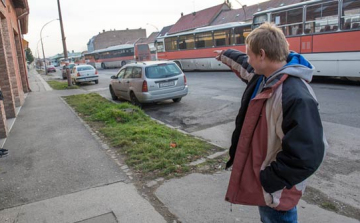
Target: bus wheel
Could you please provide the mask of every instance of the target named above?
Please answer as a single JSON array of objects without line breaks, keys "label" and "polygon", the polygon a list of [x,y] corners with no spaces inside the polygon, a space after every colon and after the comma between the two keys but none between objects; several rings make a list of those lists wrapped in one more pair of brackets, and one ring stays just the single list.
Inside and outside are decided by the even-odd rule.
[{"label": "bus wheel", "polygon": [[106,67],[104,63],[101,63],[101,67],[104,69],[106,69]]},{"label": "bus wheel", "polygon": [[182,67],[179,61],[174,61],[178,66],[182,71]]},{"label": "bus wheel", "polygon": [[126,65],[126,61],[122,61],[121,63],[121,67],[125,66]]}]

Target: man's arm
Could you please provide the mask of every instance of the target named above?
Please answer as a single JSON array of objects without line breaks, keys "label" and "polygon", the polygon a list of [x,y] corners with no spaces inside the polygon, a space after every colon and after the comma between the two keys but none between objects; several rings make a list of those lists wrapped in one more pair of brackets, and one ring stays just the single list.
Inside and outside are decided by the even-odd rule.
[{"label": "man's arm", "polygon": [[282,140],[282,150],[276,155],[276,161],[273,162],[260,173],[260,180],[263,187],[266,192],[271,193],[285,188],[289,189],[295,185],[303,181],[315,172],[322,162],[324,155],[326,142],[323,135],[323,129],[316,101],[310,93],[304,83],[299,78],[290,78],[293,80],[285,80],[289,83],[284,83],[282,101],[283,116],[282,129],[284,133]]},{"label": "man's arm", "polygon": [[247,61],[247,55],[243,52],[231,49],[229,49],[225,51],[216,51],[214,52],[219,54],[215,58],[220,61],[226,65],[229,66],[232,71],[240,78],[245,82],[247,83],[251,80],[254,75],[254,70],[251,66]]}]

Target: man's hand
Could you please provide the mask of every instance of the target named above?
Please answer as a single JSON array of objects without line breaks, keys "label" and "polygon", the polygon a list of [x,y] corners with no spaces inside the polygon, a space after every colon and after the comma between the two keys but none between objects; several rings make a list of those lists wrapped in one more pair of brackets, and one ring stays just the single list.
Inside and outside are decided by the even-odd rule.
[{"label": "man's hand", "polygon": [[215,58],[216,60],[220,61],[221,60],[221,56],[224,52],[224,50],[216,50],[213,52],[217,54]]}]

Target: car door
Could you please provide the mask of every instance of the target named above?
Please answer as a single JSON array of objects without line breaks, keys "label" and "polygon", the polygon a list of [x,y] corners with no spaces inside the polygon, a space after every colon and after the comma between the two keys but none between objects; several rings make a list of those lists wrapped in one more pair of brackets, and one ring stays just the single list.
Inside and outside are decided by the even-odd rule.
[{"label": "car door", "polygon": [[129,93],[129,89],[130,83],[132,80],[132,73],[133,67],[131,66],[127,66],[125,72],[122,86],[121,87],[121,97],[126,98],[124,99],[130,100]]},{"label": "car door", "polygon": [[121,69],[123,70],[120,70],[118,74],[117,73],[116,78],[111,80],[111,82],[114,92],[116,96],[121,97],[122,94],[121,93],[123,86],[122,88],[124,77],[124,76],[126,69]]}]

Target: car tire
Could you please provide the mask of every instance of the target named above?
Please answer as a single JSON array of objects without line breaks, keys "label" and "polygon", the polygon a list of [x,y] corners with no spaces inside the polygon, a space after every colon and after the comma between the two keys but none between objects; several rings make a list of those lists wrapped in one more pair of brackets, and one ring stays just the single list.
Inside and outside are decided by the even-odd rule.
[{"label": "car tire", "polygon": [[174,103],[176,103],[180,102],[182,98],[174,98],[176,99],[172,99]]},{"label": "car tire", "polygon": [[134,92],[130,92],[130,99],[132,104],[139,107],[140,108],[142,108],[142,105],[136,97],[136,94],[135,96]]},{"label": "car tire", "polygon": [[117,100],[118,98],[115,94],[113,89],[111,85],[110,84],[109,88],[111,96],[113,100]]},{"label": "car tire", "polygon": [[97,84],[100,82],[97,80],[94,81],[96,85]]}]

